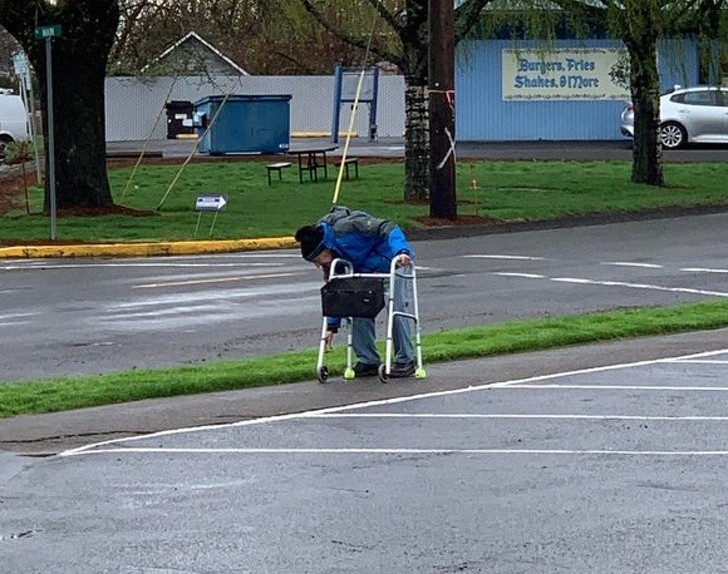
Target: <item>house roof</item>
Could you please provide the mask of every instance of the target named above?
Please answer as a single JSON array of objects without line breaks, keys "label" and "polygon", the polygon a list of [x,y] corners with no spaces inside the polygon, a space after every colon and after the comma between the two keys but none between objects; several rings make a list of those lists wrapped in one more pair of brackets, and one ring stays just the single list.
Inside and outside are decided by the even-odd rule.
[{"label": "house roof", "polygon": [[165,50],[150,63],[142,68],[142,73],[155,64],[160,64],[174,56],[174,54],[179,53],[187,46],[197,44],[201,49],[201,51],[206,51],[208,55],[211,55],[221,63],[223,68],[227,68],[236,75],[249,75],[249,73],[242,68],[210,43],[194,31],[190,31],[171,46]]}]

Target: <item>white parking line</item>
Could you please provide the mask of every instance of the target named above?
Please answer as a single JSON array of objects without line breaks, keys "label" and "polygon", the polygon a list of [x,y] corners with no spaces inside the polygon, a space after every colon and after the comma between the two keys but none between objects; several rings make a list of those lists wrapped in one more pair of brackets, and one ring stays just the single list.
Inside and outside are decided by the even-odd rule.
[{"label": "white parking line", "polygon": [[680,363],[695,364],[711,364],[728,365],[728,360],[708,360],[696,359],[694,360],[675,360],[670,362]]},{"label": "white parking line", "polygon": [[495,272],[494,275],[508,277],[519,277],[526,278],[543,279],[547,278],[544,275],[536,274],[508,272]]},{"label": "white parking line", "polygon": [[299,276],[304,274],[304,272],[290,272],[286,273],[276,273],[252,275],[213,278],[178,281],[169,281],[132,286],[132,289],[145,289],[176,286],[185,286],[201,284],[206,284],[228,282],[246,281],[256,279],[264,279]]},{"label": "white parking line", "polygon": [[700,268],[681,268],[680,271],[689,272],[715,273],[719,274],[722,273],[728,273],[728,269],[722,269]]},{"label": "white parking line", "polygon": [[584,390],[586,389],[596,391],[619,390],[660,391],[660,392],[669,391],[711,392],[728,392],[728,387],[677,386],[671,386],[667,385],[661,386],[621,385],[561,385],[557,384],[539,385],[523,384],[525,385],[511,386],[506,388],[513,389],[558,390]]},{"label": "white parking line", "polygon": [[[627,421],[653,421],[728,422],[728,416],[663,416],[641,415],[584,415],[562,414],[505,414],[441,413],[328,413],[330,414],[313,415],[308,418],[373,418],[412,419],[480,419],[518,420],[522,419],[549,420],[595,420],[608,421],[612,420]],[[530,387],[509,387],[512,389],[529,388]]]},{"label": "white parking line", "polygon": [[511,255],[485,254],[472,254],[470,255],[462,255],[463,258],[495,259],[500,260],[517,260],[538,261],[547,260],[543,257]]},{"label": "white parking line", "polygon": [[84,454],[112,454],[117,456],[121,453],[148,454],[243,454],[247,455],[262,454],[372,454],[395,455],[441,454],[490,455],[500,454],[555,455],[590,455],[675,456],[728,456],[728,451],[723,450],[707,451],[666,451],[644,450],[583,450],[561,449],[429,449],[407,448],[203,448],[152,448],[134,447],[123,449],[106,449],[90,451]]},{"label": "white parking line", "polygon": [[649,268],[661,269],[665,267],[662,265],[645,263],[633,262],[602,262],[601,265],[630,267]]},{"label": "white parking line", "polygon": [[680,293],[686,293],[704,296],[723,297],[728,297],[728,292],[703,290],[699,289],[678,287],[668,287],[652,284],[645,284],[616,281],[599,281],[590,279],[569,277],[548,277],[543,275],[523,273],[507,272],[494,272],[493,275],[508,277],[543,279],[559,283],[568,283],[586,285],[629,288],[634,289],[651,290]]}]

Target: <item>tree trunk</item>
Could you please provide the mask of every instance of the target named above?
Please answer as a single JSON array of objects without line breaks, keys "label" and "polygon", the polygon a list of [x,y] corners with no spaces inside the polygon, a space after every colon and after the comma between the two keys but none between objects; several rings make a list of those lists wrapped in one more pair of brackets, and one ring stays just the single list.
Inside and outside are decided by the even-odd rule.
[{"label": "tree trunk", "polygon": [[405,138],[405,184],[404,197],[406,202],[427,201],[429,196],[429,137],[428,104],[426,92],[426,85],[415,85],[409,79],[405,91],[405,107],[406,115]]},{"label": "tree trunk", "polygon": [[[119,20],[118,0],[76,0],[60,3],[57,8],[43,3],[39,16],[34,12],[7,14],[8,18],[16,17],[7,28],[20,41],[27,53],[37,75],[41,90],[42,109],[46,112],[43,127],[46,156],[46,174],[49,166],[48,149],[46,55],[45,40],[35,40],[34,33],[35,27],[56,24],[61,24],[61,37],[51,39],[55,154],[56,196],[57,208],[101,208],[114,205],[107,176],[105,131],[104,86],[107,61]],[[45,188],[45,212],[50,210],[50,184],[46,177]],[[21,3],[23,7],[36,4],[29,0]],[[131,118],[135,110],[127,110]],[[0,15],[0,23],[4,23],[4,18]]]},{"label": "tree trunk", "polygon": [[[107,176],[105,130],[104,93],[105,66],[100,66],[93,60],[98,60],[98,53],[63,49],[60,43],[52,47],[53,77],[53,97],[57,208],[61,209],[78,207],[89,208],[99,208],[114,205]],[[41,93],[44,109],[48,110],[45,72],[41,80]],[[45,196],[45,211],[48,211],[50,187],[46,177]],[[44,136],[48,142],[47,113],[43,128]],[[46,153],[46,173],[49,173],[48,158]],[[126,110],[131,116],[135,110]]]},{"label": "tree trunk", "polygon": [[630,88],[634,110],[634,131],[632,151],[632,183],[644,183],[661,187],[666,184],[662,164],[662,142],[660,138],[660,87],[657,66],[656,39],[651,51],[645,46],[635,54],[629,46],[631,77]]},{"label": "tree trunk", "polygon": [[660,85],[657,64],[657,25],[654,21],[655,15],[654,6],[639,4],[631,7],[636,13],[628,12],[627,17],[630,22],[637,21],[648,24],[645,29],[625,39],[630,61],[630,88],[634,111],[634,120],[632,182],[662,187],[665,183],[662,162],[662,148],[660,136]]}]

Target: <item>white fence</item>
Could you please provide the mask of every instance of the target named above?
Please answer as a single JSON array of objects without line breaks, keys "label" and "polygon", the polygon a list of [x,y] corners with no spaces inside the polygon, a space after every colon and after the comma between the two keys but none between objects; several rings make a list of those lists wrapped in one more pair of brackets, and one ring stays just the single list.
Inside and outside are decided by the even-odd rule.
[{"label": "white fence", "polygon": [[[129,77],[108,77],[105,85],[106,141],[127,141],[166,138],[167,129],[165,102],[175,100],[195,102],[208,96],[229,94],[244,95],[291,95],[290,114],[292,135],[315,134],[330,135],[333,117],[334,97],[334,76],[224,76],[218,77],[155,77],[151,78]],[[402,137],[405,128],[404,80],[402,76],[381,75],[379,81],[379,93],[377,111],[378,136],[383,137]],[[368,137],[369,109],[367,104],[362,104],[355,118],[354,133],[361,137]],[[346,105],[341,108],[340,132],[347,131],[351,120],[351,105]]]}]

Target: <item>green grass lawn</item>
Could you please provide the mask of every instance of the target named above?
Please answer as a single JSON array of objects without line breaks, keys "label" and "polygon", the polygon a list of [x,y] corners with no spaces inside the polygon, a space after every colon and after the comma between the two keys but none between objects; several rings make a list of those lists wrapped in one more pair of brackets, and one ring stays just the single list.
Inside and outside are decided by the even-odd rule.
[{"label": "green grass lawn", "polygon": [[[60,241],[108,242],[123,241],[168,241],[210,238],[211,214],[204,214],[196,238],[195,233],[198,216],[195,207],[196,196],[203,194],[225,194],[229,201],[225,210],[219,213],[211,237],[215,239],[229,239],[290,236],[299,226],[316,220],[330,208],[335,190],[335,168],[328,182],[299,184],[295,166],[285,171],[284,181],[267,185],[265,162],[251,161],[189,163],[182,171],[180,165],[142,165],[135,171],[130,167],[111,170],[109,175],[115,202],[120,205],[147,212],[147,216],[58,217],[57,236]],[[667,187],[657,188],[629,183],[631,166],[628,162],[517,161],[513,162],[474,161],[459,163],[457,171],[458,215],[477,215],[505,222],[546,220],[560,217],[632,211],[665,207],[728,206],[728,163],[682,164],[665,164]],[[406,204],[403,200],[404,165],[400,162],[361,165],[361,178],[342,182],[338,203],[395,220],[405,229],[421,227],[416,217],[430,214],[426,204]],[[31,215],[26,214],[22,200],[18,209],[4,216],[0,228],[0,242],[48,239],[48,218],[42,215],[42,192],[34,188],[31,193]]]}]

